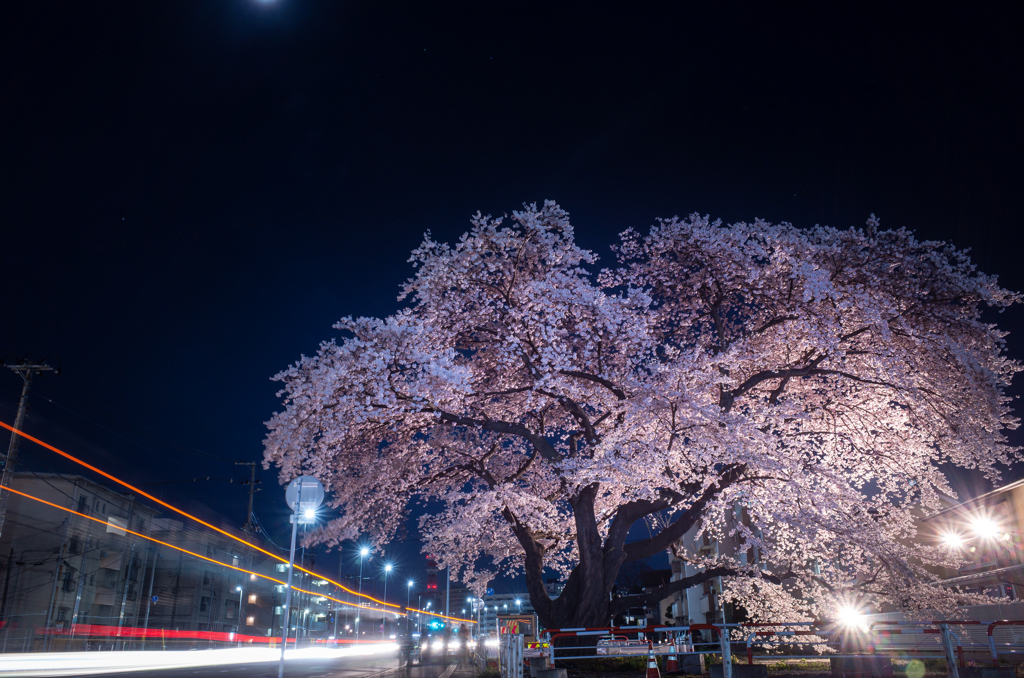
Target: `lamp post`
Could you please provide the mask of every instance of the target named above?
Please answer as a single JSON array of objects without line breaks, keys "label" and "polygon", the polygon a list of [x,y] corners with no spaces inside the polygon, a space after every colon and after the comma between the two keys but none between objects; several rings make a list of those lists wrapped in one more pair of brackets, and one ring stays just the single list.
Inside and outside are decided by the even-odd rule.
[{"label": "lamp post", "polygon": [[242,614],[242,601],[244,590],[242,586],[236,586],[236,589],[239,593],[239,603],[237,615],[238,623],[236,627],[236,633],[238,636],[238,646],[241,647],[241,642]]},{"label": "lamp post", "polygon": [[411,619],[409,609],[411,594],[411,589],[414,585],[414,581],[410,579],[407,583],[407,594],[406,617],[407,622],[406,625],[406,633],[408,638],[411,639],[411,628],[409,623]]},{"label": "lamp post", "polygon": [[384,594],[383,598],[385,605],[383,606],[382,621],[382,641],[385,640],[386,633],[387,611],[386,603],[387,597],[387,587],[388,575],[392,570],[394,566],[390,563],[386,563],[384,566]]},{"label": "lamp post", "polygon": [[282,642],[278,678],[283,678],[285,653],[289,632],[289,623],[294,565],[295,546],[298,523],[304,519],[311,522],[315,521],[315,511],[323,501],[324,493],[323,487],[317,479],[311,476],[300,476],[290,482],[286,489],[286,503],[292,510],[291,520],[293,525],[286,588],[285,606],[283,612],[283,623]]},{"label": "lamp post", "polygon": [[[363,578],[362,575],[363,562],[366,557],[369,556],[370,550],[364,546],[359,551],[360,558],[359,579],[359,583],[358,590],[360,599],[358,604],[362,605],[362,598],[361,591]],[[358,615],[355,620],[355,632],[356,640],[359,641],[359,626],[360,618]]]}]

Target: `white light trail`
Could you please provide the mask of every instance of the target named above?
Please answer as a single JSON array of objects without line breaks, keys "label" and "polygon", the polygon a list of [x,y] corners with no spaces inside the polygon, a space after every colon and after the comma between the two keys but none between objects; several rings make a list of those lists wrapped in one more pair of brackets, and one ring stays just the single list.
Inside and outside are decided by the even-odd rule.
[{"label": "white light trail", "polygon": [[[31,653],[8,654],[0,655],[0,676],[69,676],[96,675],[144,670],[217,666],[279,661],[280,649],[262,647],[258,648],[237,648],[195,651],[133,651],[111,652]],[[287,650],[285,654],[285,662],[311,659],[339,659],[398,653],[397,643],[376,643],[339,648],[317,647]]]}]

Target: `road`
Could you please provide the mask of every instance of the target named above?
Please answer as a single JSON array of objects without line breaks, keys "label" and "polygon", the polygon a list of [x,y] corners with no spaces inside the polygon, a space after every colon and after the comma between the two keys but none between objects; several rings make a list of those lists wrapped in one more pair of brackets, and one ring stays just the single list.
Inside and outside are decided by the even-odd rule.
[{"label": "road", "polygon": [[[397,675],[396,669],[398,661],[396,657],[358,657],[334,659],[307,659],[290,661],[286,663],[285,678],[392,678]],[[192,667],[181,669],[159,669],[143,671],[135,671],[118,674],[129,678],[278,678],[278,662],[269,662],[230,666]]]},{"label": "road", "polygon": [[[122,676],[132,678],[277,678],[279,662],[271,660],[274,651],[241,649],[204,652],[61,653],[24,655],[0,655],[0,676]],[[358,649],[354,655],[351,650],[302,649],[286,661],[285,674],[288,678],[460,678],[460,672],[453,675],[454,663],[414,667],[407,677],[404,670],[398,671],[398,653],[392,648]],[[472,677],[471,671],[466,671],[467,677]]]}]

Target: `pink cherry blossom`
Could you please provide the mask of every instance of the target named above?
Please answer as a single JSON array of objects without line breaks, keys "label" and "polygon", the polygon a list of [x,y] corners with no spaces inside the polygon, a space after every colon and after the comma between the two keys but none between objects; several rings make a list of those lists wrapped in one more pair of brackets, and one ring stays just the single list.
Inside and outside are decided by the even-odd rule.
[{"label": "pink cherry blossom", "polygon": [[[609,615],[718,575],[727,577],[729,594],[755,616],[828,617],[851,596],[910,610],[955,604],[957,595],[936,585],[935,567],[954,562],[957,555],[916,537],[916,518],[939,508],[940,495],[954,495],[940,467],[976,469],[995,481],[999,467],[1019,458],[1004,436],[1017,423],[1004,390],[1021,366],[1004,356],[1005,333],[982,318],[984,308],[1000,310],[1020,299],[974,268],[966,254],[943,242],[918,241],[908,230],[882,230],[873,214],[866,229],[803,228],[760,221],[727,225],[697,215],[660,221],[645,235],[628,229],[614,248],[615,266],[597,272],[597,255],[577,246],[567,213],[552,201],[512,213],[511,218],[473,217],[471,230],[453,245],[434,242],[429,232],[410,258],[416,274],[401,289],[402,310],[386,318],[344,318],[334,326],[345,334],[279,374],[285,407],[268,422],[265,464],[279,466],[282,481],[309,472],[322,480],[341,516],[313,537],[331,545],[367,532],[380,543],[394,537],[415,504],[426,550],[479,592],[498,573],[524,572],[533,605],[545,626],[605,626]],[[703,571],[649,595],[608,600],[621,565],[680,547],[681,536],[693,528],[716,535],[739,504],[752,519],[737,535],[762,555],[757,565],[681,553]],[[552,600],[543,587],[552,570],[565,580],[564,593]],[[646,521],[642,539],[627,539],[632,527]]]}]

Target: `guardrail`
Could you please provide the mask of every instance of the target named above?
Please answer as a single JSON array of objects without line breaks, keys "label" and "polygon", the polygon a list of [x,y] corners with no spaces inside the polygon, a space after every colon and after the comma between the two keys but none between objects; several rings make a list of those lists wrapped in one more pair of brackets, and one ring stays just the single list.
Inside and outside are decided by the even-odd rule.
[{"label": "guardrail", "polygon": [[[733,624],[695,624],[683,626],[629,626],[550,629],[544,636],[543,650],[530,654],[545,661],[545,668],[553,668],[556,660],[565,660],[647,655],[649,642],[655,656],[669,656],[673,670],[676,658],[693,657],[721,656],[724,678],[732,678],[732,643],[739,640],[745,644],[746,664],[753,665],[755,659],[815,659],[872,660],[888,657],[940,658],[946,661],[951,678],[959,678],[959,669],[967,666],[966,652],[972,653],[972,663],[979,663],[977,655],[981,652],[996,667],[1000,666],[1000,656],[1024,654],[1024,646],[1012,643],[996,643],[995,632],[1000,626],[1024,626],[1024,620],[979,621],[950,619],[926,621],[877,621],[862,630],[834,623],[788,622]],[[781,650],[794,643],[814,645],[813,653],[755,653],[758,647]],[[916,637],[926,642],[894,643],[896,637]],[[566,638],[588,638],[592,642],[567,645]],[[986,642],[980,642],[977,634],[985,628]],[[518,663],[524,660],[520,653]]]}]

